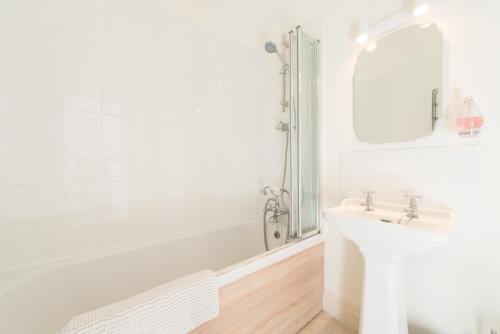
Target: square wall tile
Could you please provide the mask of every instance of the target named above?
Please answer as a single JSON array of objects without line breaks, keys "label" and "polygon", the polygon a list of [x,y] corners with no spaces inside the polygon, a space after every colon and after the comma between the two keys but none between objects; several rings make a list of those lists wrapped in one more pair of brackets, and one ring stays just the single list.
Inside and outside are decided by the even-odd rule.
[{"label": "square wall tile", "polygon": [[262,213],[265,203],[266,198],[258,192],[264,187],[258,183],[258,177],[254,171],[255,175],[249,174],[248,179],[241,179],[239,183],[241,195],[240,194],[241,206],[241,217],[242,221],[255,220],[260,221],[262,218]]},{"label": "square wall tile", "polygon": [[101,188],[100,184],[65,184],[41,186],[40,191],[40,256],[42,261],[71,256],[98,250],[101,246],[101,225],[104,217]]},{"label": "square wall tile", "polygon": [[45,184],[65,182],[81,183],[86,182],[99,182],[101,178],[101,116],[97,114],[69,110],[47,109],[41,111],[40,124],[40,181]]},{"label": "square wall tile", "polygon": [[[286,133],[278,132],[275,128],[279,121],[288,122],[287,116],[283,115],[280,109],[280,94],[276,92],[269,92],[261,95],[245,94],[243,97],[244,101],[254,99],[259,99],[254,96],[260,97],[261,104],[255,106],[253,111],[247,110],[248,113],[259,113],[261,114],[256,127],[254,128],[254,132],[249,134],[250,141],[255,140],[257,134],[259,138],[262,148],[259,152],[258,160],[260,164],[259,170],[269,175],[268,182],[272,182],[271,184],[279,183],[281,171],[283,167],[284,151],[286,143]],[[273,181],[273,175],[277,176]]]},{"label": "square wall tile", "polygon": [[[242,156],[246,153],[243,148],[242,126],[246,127],[244,111],[239,106],[239,97],[238,90],[234,85],[218,83],[217,88],[217,99],[215,117],[213,128],[210,132],[213,136],[214,147],[213,151],[216,163],[216,170],[220,173],[230,178],[244,177],[241,172]],[[256,133],[252,136],[255,140]]]},{"label": "square wall tile", "polygon": [[[218,210],[215,214],[215,225],[238,224],[242,224],[242,215],[241,188],[238,181],[229,179],[219,176],[216,182],[215,191],[215,208],[223,208],[222,210]],[[258,194],[254,195],[258,197]]]},{"label": "square wall tile", "polygon": [[383,175],[383,177],[378,179],[377,188],[384,190],[387,194],[383,199],[393,202],[406,202],[405,193],[412,190],[418,192],[420,182],[418,170],[418,153],[414,150],[387,150],[389,151],[384,151],[378,156],[376,164],[376,170],[379,175]]},{"label": "square wall tile", "polygon": [[188,70],[190,73],[212,79],[216,79],[216,71],[217,65],[215,51],[216,44],[215,33],[195,22],[192,22],[189,28],[188,35],[188,53],[187,57],[188,61]]},{"label": "square wall tile", "polygon": [[216,60],[217,80],[220,82],[229,82],[236,85],[242,78],[243,68],[242,59],[246,51],[246,50],[241,44],[222,35],[215,35],[216,53]]},{"label": "square wall tile", "polygon": [[[260,172],[262,164],[262,153],[267,149],[266,145],[267,141],[263,137],[262,133],[266,126],[263,121],[264,117],[268,119],[268,114],[264,114],[264,110],[262,106],[262,99],[259,95],[254,98],[247,98],[240,93],[238,109],[242,111],[238,114],[242,117],[241,130],[239,134],[241,141],[241,151],[242,151],[240,168],[248,175],[254,175],[251,173]],[[281,136],[275,132],[275,139],[277,139]],[[272,124],[272,128],[274,129],[275,124]]]},{"label": "square wall tile", "polygon": [[[376,197],[380,200],[394,202],[403,204],[406,203],[405,193],[415,190],[418,183],[417,166],[417,154],[412,150],[386,150],[382,151],[362,152],[355,152],[357,157],[356,170],[354,177],[356,187],[351,190],[356,197],[361,198],[364,196],[363,191],[368,190],[376,191]],[[350,172],[343,169],[346,173]]]},{"label": "square wall tile", "polygon": [[188,129],[187,167],[187,174],[190,179],[209,179],[214,177],[217,172],[216,168],[218,164],[217,159],[214,140],[215,131],[209,127],[195,126],[191,124]]},{"label": "square wall tile", "polygon": [[36,13],[36,0],[0,0],[0,16],[2,16],[2,19],[7,18],[26,21],[35,23]]},{"label": "square wall tile", "polygon": [[105,180],[118,181],[147,180],[149,176],[148,165],[148,125],[147,121],[130,118],[107,115],[103,115],[103,172]]},{"label": "square wall tile", "polygon": [[[342,152],[340,179],[342,197],[363,197],[362,190],[369,189],[375,191],[377,199],[407,205],[406,192],[414,192],[424,197],[419,201],[423,206],[438,207],[444,206],[453,207],[471,207],[470,193],[475,191],[475,184],[476,166],[475,159],[471,158],[474,154],[474,148],[467,147],[447,148],[401,149],[359,152]],[[450,205],[450,201],[460,202],[459,205]]]},{"label": "square wall tile", "polygon": [[147,65],[145,60],[135,60],[117,59],[112,57],[108,54],[103,54],[102,85],[102,110],[104,114],[139,117],[145,120],[148,116],[148,80]]},{"label": "square wall tile", "polygon": [[198,123],[202,123],[207,120],[214,119],[216,103],[216,82],[214,79],[210,79],[194,75],[188,75],[188,115],[189,119]]},{"label": "square wall tile", "polygon": [[187,201],[189,210],[187,211],[188,227],[190,233],[199,233],[215,227],[215,213],[216,209],[215,204],[215,188],[213,180],[194,180],[188,182],[188,192]]},{"label": "square wall tile", "polygon": [[478,154],[475,146],[466,146],[462,147],[440,148],[418,150],[418,170],[419,182],[417,190],[424,196],[423,202],[434,206],[443,205],[456,208],[460,208],[465,211],[474,209],[477,188],[478,184],[477,179],[479,175],[477,169]]},{"label": "square wall tile", "polygon": [[147,59],[148,55],[147,44],[147,25],[145,21],[135,21],[126,19],[103,13],[102,47],[103,53],[114,59],[143,60]]},{"label": "square wall tile", "polygon": [[[374,189],[375,185],[370,169],[375,166],[376,160],[376,153],[372,152],[344,152],[341,154],[340,167],[340,188],[341,192],[340,196],[344,198],[347,197],[362,198],[364,190],[369,189],[374,191],[378,191],[378,189]],[[372,166],[369,168],[366,166]]]},{"label": "square wall tile", "polygon": [[233,129],[238,128],[234,125],[240,124],[245,121],[245,117],[244,110],[239,108],[241,100],[239,91],[235,85],[218,82],[216,96],[216,114],[217,126],[222,129]]},{"label": "square wall tile", "polygon": [[214,144],[217,134],[214,127],[216,119],[215,109],[216,93],[216,85],[214,80],[203,78],[191,74],[188,84],[188,159],[188,172],[189,178],[196,179],[213,177],[215,170]]},{"label": "square wall tile", "polygon": [[[10,18],[0,16],[0,43],[2,46],[2,52],[0,52],[0,99],[12,100],[25,104],[35,104],[35,96],[37,65],[37,32],[34,22],[24,21],[18,21]],[[16,3],[16,1],[9,0],[0,2]]]},{"label": "square wall tile", "polygon": [[[260,56],[260,64],[258,73],[259,75],[259,82],[263,83],[259,86],[263,91],[267,91],[280,88],[282,83],[281,75],[280,77],[279,72],[281,68],[281,63],[279,59],[274,55],[265,53]],[[258,62],[257,58],[255,61]]]},{"label": "square wall tile", "polygon": [[38,218],[36,209],[37,187],[25,186],[17,186],[15,187],[0,187],[0,271],[11,269],[16,267],[35,263],[38,259]]},{"label": "square wall tile", "polygon": [[149,213],[150,221],[150,239],[173,237],[187,232],[187,221],[186,217],[187,211],[186,205],[187,199],[187,185],[186,181],[168,180],[153,182],[150,185],[149,197],[150,201]]},{"label": "square wall tile", "polygon": [[150,124],[150,147],[149,156],[150,176],[152,180],[158,180],[171,179],[182,180],[186,178],[187,174],[186,129],[184,126],[164,124]]},{"label": "square wall tile", "polygon": [[148,216],[148,183],[112,182],[114,183],[106,183],[103,188],[104,208],[104,217],[101,224],[102,244],[104,248],[147,240],[149,231]]},{"label": "square wall tile", "polygon": [[102,0],[103,16],[110,15],[111,18],[119,18],[128,20],[133,21],[140,22],[146,19],[147,12],[150,8],[150,1],[138,0]]},{"label": "square wall tile", "polygon": [[283,66],[276,55],[269,54],[255,49],[245,48],[242,52],[238,62],[241,68],[238,78],[238,82],[241,89],[252,92],[263,92],[268,91],[266,86],[272,82],[267,82],[262,79],[262,56],[271,56],[277,64],[269,70],[271,71],[267,73],[271,81],[275,80],[278,84],[275,88],[281,88],[282,77],[278,74]]},{"label": "square wall tile", "polygon": [[150,69],[150,120],[153,122],[162,122],[174,124],[185,124],[187,115],[187,75],[185,71],[176,69],[161,68],[152,66]]},{"label": "square wall tile", "polygon": [[153,68],[172,68],[185,70],[187,67],[187,47],[188,25],[188,20],[181,15],[172,11],[159,1],[153,1],[150,16],[150,27],[149,54]]},{"label": "square wall tile", "polygon": [[87,41],[69,38],[61,31],[56,29],[40,28],[40,73],[39,84],[41,105],[45,107],[54,107],[99,113],[101,108],[100,97],[101,83],[100,60],[100,49],[98,45]]},{"label": "square wall tile", "polygon": [[91,41],[98,43],[100,40],[101,0],[44,0],[38,7],[38,20],[39,24],[48,27],[61,29],[68,37],[73,38]]},{"label": "square wall tile", "polygon": [[2,161],[0,171],[0,185],[5,185],[34,184],[37,180],[37,156],[38,152],[37,141],[36,121],[37,115],[33,107],[27,107],[12,102],[0,101],[0,154]]},{"label": "square wall tile", "polygon": [[137,0],[102,0],[102,37],[103,53],[113,59],[144,60],[147,56],[148,34],[148,19],[149,1]]},{"label": "square wall tile", "polygon": [[154,122],[161,122],[175,124],[185,124],[187,115],[187,73],[182,70],[155,67],[151,67],[149,76],[150,80],[150,91],[149,96],[150,106],[150,120]]}]

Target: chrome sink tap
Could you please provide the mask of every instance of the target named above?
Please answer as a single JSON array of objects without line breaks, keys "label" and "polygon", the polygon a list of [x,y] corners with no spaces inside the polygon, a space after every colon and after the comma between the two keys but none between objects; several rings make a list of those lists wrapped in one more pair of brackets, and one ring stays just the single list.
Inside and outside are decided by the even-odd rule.
[{"label": "chrome sink tap", "polygon": [[361,205],[366,207],[365,211],[370,212],[375,210],[373,206],[374,205],[373,198],[374,192],[372,191],[365,191],[364,193],[366,196],[365,202],[362,202]]},{"label": "chrome sink tap", "polygon": [[419,218],[418,211],[417,199],[421,199],[423,197],[413,194],[415,193],[409,193],[405,195],[408,199],[409,197],[409,205],[407,209],[406,208],[407,216],[407,217],[412,218]]}]

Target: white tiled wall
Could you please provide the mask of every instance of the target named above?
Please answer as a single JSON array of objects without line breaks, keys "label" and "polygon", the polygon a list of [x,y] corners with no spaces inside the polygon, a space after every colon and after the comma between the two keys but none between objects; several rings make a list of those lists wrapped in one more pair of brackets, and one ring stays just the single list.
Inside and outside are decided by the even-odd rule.
[{"label": "white tiled wall", "polygon": [[279,61],[262,50],[254,50],[169,10],[155,0],[1,0],[0,5],[0,166],[0,271],[54,259],[64,258],[126,244],[206,231],[223,225],[240,224],[259,216],[262,199],[258,192],[260,185],[278,183],[284,139],[273,128],[279,116]]},{"label": "white tiled wall", "polygon": [[473,146],[456,146],[458,147],[423,148],[345,152],[341,153],[340,192],[340,197],[345,198],[351,197],[359,198],[363,196],[362,192],[367,189],[374,191],[378,200],[399,203],[406,205],[408,201],[404,194],[412,192],[423,197],[419,200],[421,205],[431,207],[454,208],[458,207],[466,211],[474,205],[476,190],[476,179],[477,171],[476,160],[470,158],[477,155],[477,148]]}]

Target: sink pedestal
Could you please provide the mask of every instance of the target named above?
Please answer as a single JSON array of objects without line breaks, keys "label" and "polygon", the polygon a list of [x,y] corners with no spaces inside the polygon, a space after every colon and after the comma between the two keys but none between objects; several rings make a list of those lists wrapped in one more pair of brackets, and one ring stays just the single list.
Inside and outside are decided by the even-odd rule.
[{"label": "sink pedestal", "polygon": [[454,226],[454,212],[447,210],[420,209],[417,217],[408,217],[406,207],[388,203],[375,203],[371,210],[367,211],[363,201],[355,199],[345,199],[339,206],[324,211],[328,224],[333,227],[342,235],[356,244],[364,256],[365,266],[363,296],[360,324],[360,334],[408,334],[408,330],[405,299],[403,286],[404,282],[402,271],[404,259],[409,256],[423,253],[435,247],[441,247],[445,245]]},{"label": "sink pedestal", "polygon": [[361,249],[364,259],[364,282],[363,291],[362,314],[360,324],[360,334],[408,334],[405,298],[404,297],[404,287],[402,273],[402,259],[393,259],[374,254],[368,251]]}]

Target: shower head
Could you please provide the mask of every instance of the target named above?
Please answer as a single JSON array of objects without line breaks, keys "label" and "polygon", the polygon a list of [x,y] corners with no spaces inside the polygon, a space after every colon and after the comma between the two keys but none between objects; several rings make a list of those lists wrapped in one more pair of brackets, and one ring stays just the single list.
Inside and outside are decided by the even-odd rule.
[{"label": "shower head", "polygon": [[267,41],[265,44],[265,48],[266,52],[271,53],[275,53],[278,57],[282,63],[284,67],[288,67],[288,65],[283,56],[278,50],[276,45],[275,43],[271,41]]},{"label": "shower head", "polygon": [[274,42],[270,41],[267,41],[265,44],[265,50],[269,53],[275,53],[277,52],[277,48]]}]

